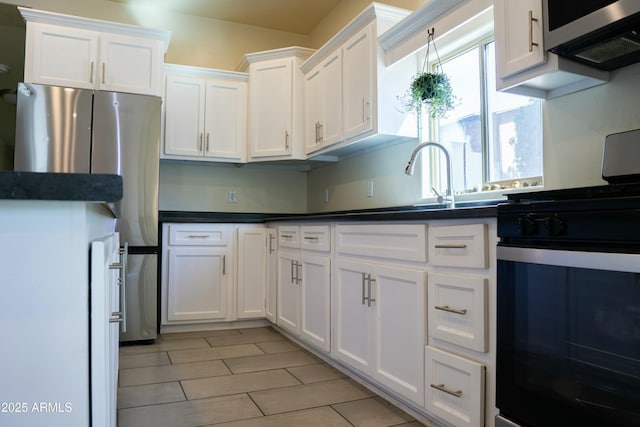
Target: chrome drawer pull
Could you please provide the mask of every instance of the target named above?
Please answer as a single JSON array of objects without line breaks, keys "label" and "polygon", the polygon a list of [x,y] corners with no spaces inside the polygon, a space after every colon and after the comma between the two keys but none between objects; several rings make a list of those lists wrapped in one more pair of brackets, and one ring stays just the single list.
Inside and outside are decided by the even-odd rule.
[{"label": "chrome drawer pull", "polygon": [[317,241],[320,239],[317,237],[309,236],[305,236],[304,239],[306,240],[310,240]]},{"label": "chrome drawer pull", "polygon": [[188,235],[187,237],[191,239],[198,238],[208,238],[211,236],[207,235]]},{"label": "chrome drawer pull", "polygon": [[447,388],[446,388],[444,384],[430,384],[430,387],[443,392],[449,394],[458,398],[460,398],[462,394],[461,390],[454,391]]},{"label": "chrome drawer pull", "polygon": [[282,234],[281,237],[285,239],[292,239],[293,237],[293,235],[288,235]]},{"label": "chrome drawer pull", "polygon": [[449,312],[462,315],[466,315],[467,311],[467,309],[458,309],[452,308],[448,306],[435,306],[434,308],[438,310]]},{"label": "chrome drawer pull", "polygon": [[464,244],[436,244],[434,247],[437,249],[466,249],[468,245]]}]

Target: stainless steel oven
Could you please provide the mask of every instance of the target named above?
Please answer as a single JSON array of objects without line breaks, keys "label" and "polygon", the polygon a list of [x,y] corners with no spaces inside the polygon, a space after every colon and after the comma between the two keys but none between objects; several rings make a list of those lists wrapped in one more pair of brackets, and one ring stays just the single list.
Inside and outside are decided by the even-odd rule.
[{"label": "stainless steel oven", "polygon": [[570,426],[640,426],[640,196],[638,185],[621,185],[513,196],[512,203],[498,207],[498,232],[500,239],[497,251],[497,403],[500,413],[495,425],[516,425],[537,427]]}]

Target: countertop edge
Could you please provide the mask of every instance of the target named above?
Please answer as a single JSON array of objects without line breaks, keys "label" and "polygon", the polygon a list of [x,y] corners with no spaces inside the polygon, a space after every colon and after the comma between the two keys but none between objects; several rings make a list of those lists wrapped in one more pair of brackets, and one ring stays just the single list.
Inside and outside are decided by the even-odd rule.
[{"label": "countertop edge", "polygon": [[123,182],[121,176],[112,174],[57,173],[24,172],[16,171],[0,171],[0,200],[26,200],[59,201],[79,201],[112,203],[121,200],[123,196]]},{"label": "countertop edge", "polygon": [[497,216],[497,205],[466,207],[451,209],[442,209],[411,207],[373,209],[320,213],[297,214],[279,213],[235,213],[213,212],[183,211],[159,211],[159,223],[255,223],[278,222],[301,222],[378,221],[413,221],[443,219],[488,218]]}]

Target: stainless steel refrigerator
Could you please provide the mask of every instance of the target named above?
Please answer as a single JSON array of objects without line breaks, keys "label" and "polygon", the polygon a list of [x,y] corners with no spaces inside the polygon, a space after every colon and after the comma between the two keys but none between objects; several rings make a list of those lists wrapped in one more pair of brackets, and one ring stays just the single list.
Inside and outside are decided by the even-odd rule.
[{"label": "stainless steel refrigerator", "polygon": [[120,335],[120,341],[154,340],[157,336],[157,283],[158,229],[157,218],[161,101],[159,97],[151,96],[20,83],[18,90],[14,171],[117,174],[123,177],[123,200],[108,206],[115,214],[114,227],[120,234],[120,242],[128,247],[126,271],[126,320]]}]

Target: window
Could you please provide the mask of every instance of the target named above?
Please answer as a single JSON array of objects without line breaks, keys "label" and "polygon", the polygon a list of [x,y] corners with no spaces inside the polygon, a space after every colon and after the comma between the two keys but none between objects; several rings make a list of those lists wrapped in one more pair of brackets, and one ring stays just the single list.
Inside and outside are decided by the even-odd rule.
[{"label": "window", "polygon": [[[494,41],[485,39],[443,58],[441,67],[449,77],[457,101],[455,109],[449,112],[446,117],[431,120],[429,127],[430,138],[446,147],[451,157],[453,173],[453,187],[457,193],[468,193],[486,190],[541,184],[542,168],[542,120],[541,103],[539,99],[496,91],[495,46]],[[430,156],[423,156],[423,198],[432,197],[437,189],[446,190],[446,169],[439,151],[433,150]],[[422,120],[430,120],[426,114]]]}]

